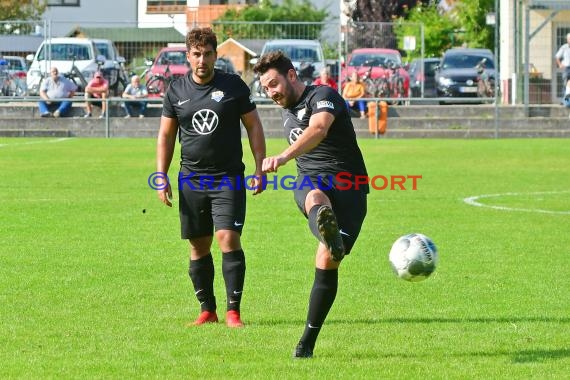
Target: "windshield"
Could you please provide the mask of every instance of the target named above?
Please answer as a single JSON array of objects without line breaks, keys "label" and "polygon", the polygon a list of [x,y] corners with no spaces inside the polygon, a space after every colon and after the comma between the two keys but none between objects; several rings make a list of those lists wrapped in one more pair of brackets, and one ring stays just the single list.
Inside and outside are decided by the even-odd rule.
[{"label": "windshield", "polygon": [[[74,58],[77,60],[88,60],[93,59],[92,52],[88,45],[80,44],[57,44],[53,44],[43,45],[38,56],[38,60],[45,60],[49,58],[52,60],[73,60]],[[47,55],[46,45],[50,50],[51,57]]]},{"label": "windshield", "polygon": [[105,58],[109,60],[113,60],[114,58],[111,53],[111,50],[109,49],[109,45],[105,43],[97,43],[95,44],[97,49],[100,54],[105,56]]},{"label": "windshield", "polygon": [[392,61],[398,64],[401,64],[401,59],[398,55],[392,54],[377,54],[372,53],[368,54],[356,54],[352,55],[351,59],[348,65],[351,66],[377,66],[386,65],[387,61]]},{"label": "windshield", "polygon": [[281,50],[293,61],[308,62],[319,62],[323,60],[318,51],[315,47],[307,46],[291,46],[275,45],[271,45],[266,47],[265,53]]},{"label": "windshield", "polygon": [[162,65],[172,64],[177,65],[187,65],[186,52],[184,51],[166,51],[159,56],[157,60],[157,64]]},{"label": "windshield", "polygon": [[443,69],[454,69],[475,68],[481,61],[485,60],[484,67],[488,69],[494,69],[494,64],[492,60],[487,56],[479,55],[468,55],[462,54],[460,55],[452,55],[445,57],[442,65]]}]

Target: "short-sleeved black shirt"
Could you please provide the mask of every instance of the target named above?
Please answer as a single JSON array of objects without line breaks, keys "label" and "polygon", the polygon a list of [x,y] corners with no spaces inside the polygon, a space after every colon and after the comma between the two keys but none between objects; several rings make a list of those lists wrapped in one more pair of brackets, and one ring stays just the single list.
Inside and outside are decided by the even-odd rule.
[{"label": "short-sleeved black shirt", "polygon": [[319,175],[323,173],[335,175],[341,172],[347,172],[357,175],[367,175],[366,169],[362,154],[356,140],[356,134],[344,99],[334,90],[327,86],[307,86],[298,103],[294,106],[283,111],[285,134],[290,145],[294,143],[308,126],[310,117],[314,114],[322,112],[328,112],[334,115],[335,119],[330,128],[326,137],[312,150],[296,158],[299,175]]},{"label": "short-sleeved black shirt", "polygon": [[183,77],[173,81],[170,85],[163,102],[162,116],[177,119],[179,128],[179,139],[181,146],[181,170],[210,175],[242,174],[245,168],[242,161],[243,155],[241,140],[241,130],[240,117],[256,108],[255,103],[251,100],[249,88],[238,75],[225,73],[216,70],[213,79],[205,85],[195,83],[190,72]]}]

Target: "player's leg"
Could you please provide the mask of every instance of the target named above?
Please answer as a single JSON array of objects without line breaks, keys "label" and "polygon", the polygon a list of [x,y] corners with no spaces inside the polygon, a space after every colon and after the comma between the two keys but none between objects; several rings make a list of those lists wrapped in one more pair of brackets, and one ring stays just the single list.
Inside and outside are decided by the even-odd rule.
[{"label": "player's leg", "polygon": [[[296,186],[295,199],[298,206],[308,219],[311,232],[320,241],[317,249],[315,274],[312,288],[309,299],[307,318],[303,334],[293,354],[294,358],[312,358],[316,340],[327,315],[335,300],[338,286],[338,268],[344,252],[340,235],[329,197],[323,190],[319,189],[318,182],[315,182],[317,189],[306,189],[300,186]],[[330,246],[336,246],[341,255],[336,256],[340,259],[335,261],[331,252]]]},{"label": "player's leg", "polygon": [[196,297],[200,305],[201,311],[200,316],[191,324],[200,325],[209,322],[218,322],[216,311],[216,302],[213,285],[214,281],[214,264],[210,249],[213,238],[213,225],[209,200],[205,192],[193,189],[188,186],[179,186],[179,210],[181,226],[181,239],[188,239],[190,243],[190,251],[189,274]]},{"label": "player's leg", "polygon": [[227,304],[226,324],[230,327],[244,327],[241,318],[241,303],[244,286],[246,267],[246,261],[240,238],[245,219],[246,207],[246,193],[242,177],[236,178],[227,177],[226,182],[217,182],[215,188],[219,189],[212,196],[212,213],[216,231],[215,236],[222,253],[222,271],[226,288]]},{"label": "player's leg", "polygon": [[[320,331],[336,297],[338,286],[338,268],[341,262],[333,260],[326,246],[321,243],[317,249],[315,274],[314,281],[309,300],[309,308],[304,332],[294,352],[294,357],[301,358],[308,358],[312,357],[315,344]],[[326,193],[326,200],[321,198],[321,194],[309,192],[305,201],[305,208],[314,207],[313,203],[316,200],[332,202],[334,211],[339,223],[339,228],[347,254],[350,252],[357,238],[366,213],[366,190],[351,190],[343,191],[333,190]]]},{"label": "player's leg", "polygon": [[315,188],[306,192],[302,189],[296,191],[295,196],[298,204],[308,218],[309,227],[314,236],[323,244],[325,245],[334,261],[341,261],[344,256],[345,250],[335,214],[332,209],[331,202],[327,194],[319,188],[326,187],[322,180],[314,180]]}]

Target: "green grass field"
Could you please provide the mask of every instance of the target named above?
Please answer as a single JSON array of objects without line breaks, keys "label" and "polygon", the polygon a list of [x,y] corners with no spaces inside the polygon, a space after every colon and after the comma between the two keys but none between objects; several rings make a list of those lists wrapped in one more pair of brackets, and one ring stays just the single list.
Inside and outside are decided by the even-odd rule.
[{"label": "green grass field", "polygon": [[[161,205],[146,179],[155,169],[155,141],[151,139],[0,139],[0,327],[0,378],[5,378],[318,379],[570,379],[570,270],[570,144],[565,139],[483,140],[360,140],[370,175],[422,175],[416,190],[372,191],[369,197],[369,212],[356,247],[340,268],[339,293],[318,341],[314,360],[293,360],[290,356],[302,332],[314,269],[315,241],[287,190],[272,190],[248,199],[248,214],[243,239],[248,265],[242,312],[246,329],[228,329],[223,323],[187,329],[184,324],[197,317],[198,308],[187,273],[188,243],[180,239],[176,197],[173,210]],[[432,277],[422,283],[409,283],[395,278],[386,259],[393,240],[408,232],[421,232],[431,237],[439,247],[440,265]],[[217,298],[223,315],[225,302],[219,250],[214,247]],[[286,145],[283,139],[268,140],[268,153],[277,153]],[[469,197],[489,207],[478,207],[464,202]],[[244,143],[246,163],[251,170],[251,154]],[[292,162],[278,174],[294,174]],[[176,176],[177,159],[170,174]]]}]

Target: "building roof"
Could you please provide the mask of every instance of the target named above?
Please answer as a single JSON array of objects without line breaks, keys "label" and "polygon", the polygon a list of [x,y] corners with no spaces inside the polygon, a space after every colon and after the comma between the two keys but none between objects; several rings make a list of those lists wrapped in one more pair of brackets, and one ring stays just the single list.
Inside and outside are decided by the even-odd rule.
[{"label": "building roof", "polygon": [[183,42],[185,37],[174,28],[170,27],[166,28],[146,28],[128,27],[106,28],[88,28],[76,27],[66,35],[70,37],[82,37],[108,39],[117,42]]},{"label": "building roof", "polygon": [[7,53],[29,53],[36,52],[38,48],[44,39],[45,38],[41,36],[29,35],[0,35],[0,53],[6,54]]}]

